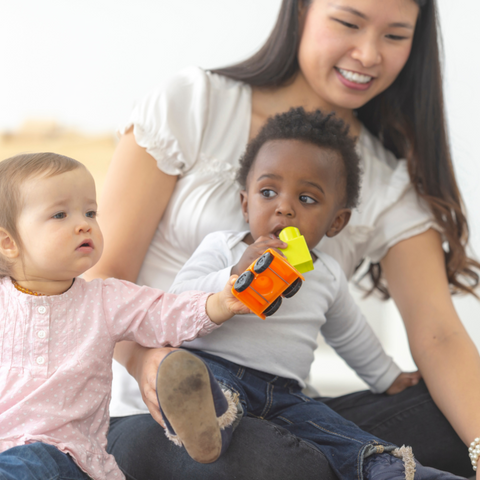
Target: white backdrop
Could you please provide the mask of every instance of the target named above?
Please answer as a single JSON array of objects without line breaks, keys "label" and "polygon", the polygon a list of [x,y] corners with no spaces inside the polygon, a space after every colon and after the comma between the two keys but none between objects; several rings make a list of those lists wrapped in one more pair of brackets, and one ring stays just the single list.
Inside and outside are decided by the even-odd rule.
[{"label": "white backdrop", "polygon": [[[2,46],[0,84],[0,131],[15,130],[26,118],[52,118],[63,124],[89,132],[112,132],[130,110],[134,102],[157,84],[182,67],[193,64],[208,68],[225,65],[244,58],[254,51],[268,35],[277,14],[280,0],[134,0],[20,0],[14,1],[1,0],[0,42]],[[445,44],[445,79],[448,116],[456,170],[469,215],[472,233],[472,248],[480,253],[480,215],[476,207],[480,204],[480,162],[477,141],[477,113],[480,109],[480,97],[476,91],[480,70],[477,51],[480,38],[477,21],[480,16],[480,1],[464,0],[460,9],[453,0],[438,0]],[[362,306],[389,351],[405,369],[412,367],[400,321],[393,306],[369,301]],[[472,298],[456,299],[460,314],[476,343],[480,347],[480,303]],[[334,378],[347,378],[349,374],[341,375],[335,368],[344,368],[341,363],[321,349],[318,363],[328,358],[337,366],[328,369]],[[314,381],[321,385],[328,376],[322,367],[314,371]]]}]

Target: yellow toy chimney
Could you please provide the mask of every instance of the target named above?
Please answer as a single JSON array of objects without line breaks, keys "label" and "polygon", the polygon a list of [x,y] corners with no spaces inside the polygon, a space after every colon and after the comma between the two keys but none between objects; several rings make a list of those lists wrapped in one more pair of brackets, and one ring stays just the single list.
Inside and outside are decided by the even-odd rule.
[{"label": "yellow toy chimney", "polygon": [[286,257],[289,263],[297,269],[300,273],[304,273],[314,269],[313,262],[308,247],[304,238],[296,227],[286,227],[280,232],[279,239],[288,244],[288,247],[284,249],[280,249]]}]

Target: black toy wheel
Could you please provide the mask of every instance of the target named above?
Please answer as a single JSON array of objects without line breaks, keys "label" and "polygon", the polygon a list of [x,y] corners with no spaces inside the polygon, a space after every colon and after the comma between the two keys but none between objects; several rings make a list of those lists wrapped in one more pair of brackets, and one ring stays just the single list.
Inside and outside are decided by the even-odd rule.
[{"label": "black toy wheel", "polygon": [[237,279],[234,285],[234,289],[239,293],[240,293],[247,289],[254,279],[254,275],[251,271],[247,270],[247,271],[243,272]]},{"label": "black toy wheel", "polygon": [[272,315],[278,310],[282,303],[282,297],[280,296],[265,309],[262,313],[267,317]]},{"label": "black toy wheel", "polygon": [[258,274],[262,273],[263,272],[269,267],[272,262],[274,258],[274,257],[270,252],[266,252],[258,259],[254,266],[254,271]]},{"label": "black toy wheel", "polygon": [[301,279],[297,278],[283,293],[282,295],[286,298],[290,298],[294,296],[299,290],[301,287],[303,283]]}]

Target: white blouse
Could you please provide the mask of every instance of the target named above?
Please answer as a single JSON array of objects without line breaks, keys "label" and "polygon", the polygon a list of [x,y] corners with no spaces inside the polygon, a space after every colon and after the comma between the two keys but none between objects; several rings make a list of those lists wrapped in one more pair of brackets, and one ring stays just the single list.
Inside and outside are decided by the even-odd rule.
[{"label": "white blouse", "polygon": [[[168,290],[178,272],[208,233],[220,230],[248,230],[240,210],[240,188],[234,180],[239,160],[246,146],[250,129],[252,104],[250,86],[191,66],[177,74],[138,103],[119,133],[123,133],[132,126],[137,143],[156,159],[158,167],[165,173],[179,176],[174,192],[156,231],[138,276],[137,283]],[[393,154],[385,149],[376,138],[363,127],[357,145],[363,171],[359,208],[354,211],[347,227],[336,237],[322,239],[319,247],[338,261],[349,279],[363,257],[375,262],[380,261],[391,246],[402,240],[423,232],[434,225],[433,215],[423,201],[418,198],[409,179],[406,161],[396,159]],[[149,412],[141,398],[137,383],[118,363],[114,362],[114,379],[111,407],[113,417]]]}]

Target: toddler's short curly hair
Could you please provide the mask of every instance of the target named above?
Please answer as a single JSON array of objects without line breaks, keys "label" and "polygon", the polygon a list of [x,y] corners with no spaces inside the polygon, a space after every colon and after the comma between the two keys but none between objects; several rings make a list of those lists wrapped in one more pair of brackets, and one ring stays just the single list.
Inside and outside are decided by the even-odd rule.
[{"label": "toddler's short curly hair", "polygon": [[240,160],[240,166],[236,178],[240,185],[245,189],[248,175],[261,147],[266,143],[273,140],[284,140],[292,139],[311,143],[325,149],[338,152],[343,164],[342,173],[345,179],[345,194],[344,207],[353,209],[358,203],[361,176],[360,161],[355,148],[355,139],[348,134],[350,128],[343,121],[332,113],[325,115],[319,110],[311,112],[306,112],[303,107],[291,108],[288,112],[276,115],[269,119],[256,137],[250,141],[243,156]]}]

